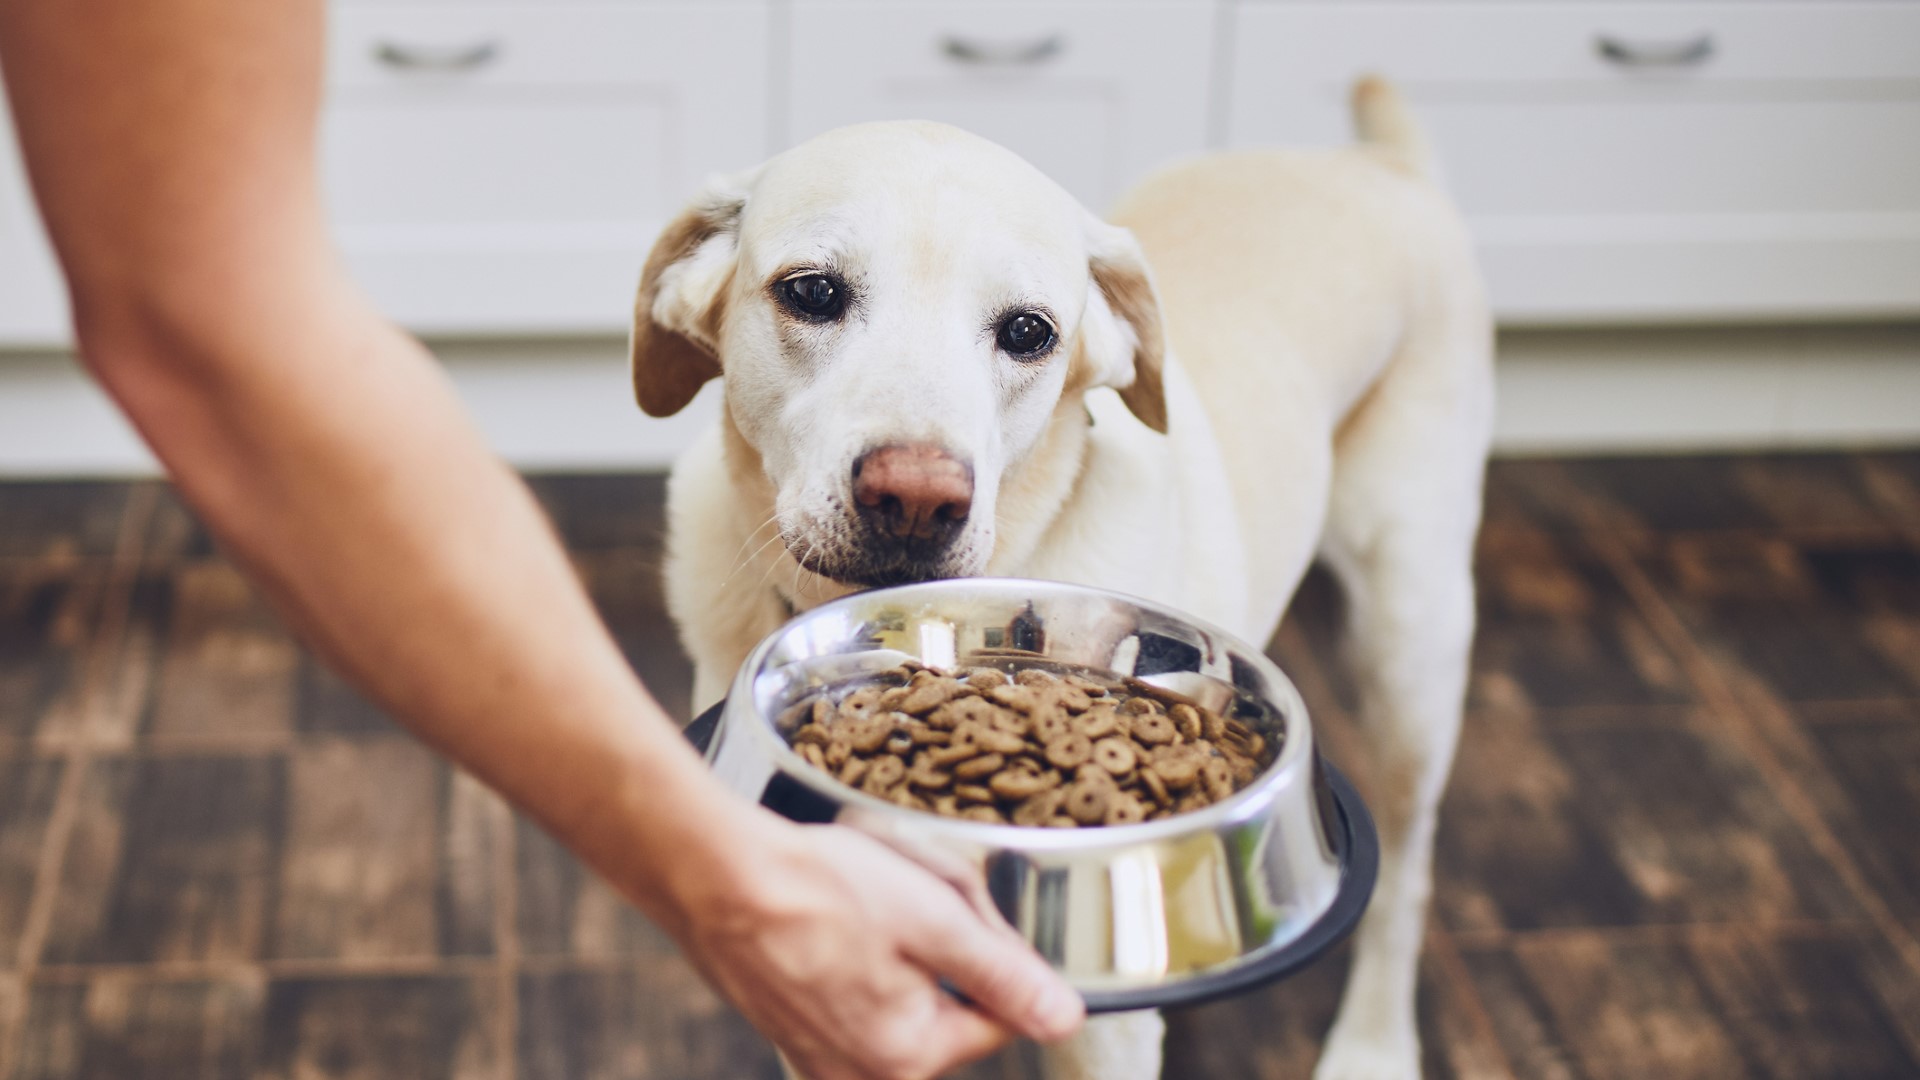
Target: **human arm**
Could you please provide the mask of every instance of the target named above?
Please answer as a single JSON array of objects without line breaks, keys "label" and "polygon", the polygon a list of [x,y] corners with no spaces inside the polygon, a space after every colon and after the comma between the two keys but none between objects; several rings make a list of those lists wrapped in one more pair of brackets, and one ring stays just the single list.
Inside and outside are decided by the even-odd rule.
[{"label": "human arm", "polygon": [[[37,195],[69,283],[82,358],[170,470],[178,488],[307,642],[420,736],[521,805],[681,942],[692,960],[815,1078],[926,1075],[993,1047],[1012,1030],[1041,1037],[1062,1035],[1078,1021],[1077,1001],[1041,1009],[1065,989],[1010,933],[970,916],[954,890],[867,839],[842,830],[794,827],[722,791],[625,665],[524,486],[485,447],[426,351],[375,313],[348,280],[326,235],[314,161],[324,11],[318,0],[187,0],[131,4],[95,0],[0,0],[0,60]],[[933,981],[947,976],[1001,1022],[955,1005]]]}]

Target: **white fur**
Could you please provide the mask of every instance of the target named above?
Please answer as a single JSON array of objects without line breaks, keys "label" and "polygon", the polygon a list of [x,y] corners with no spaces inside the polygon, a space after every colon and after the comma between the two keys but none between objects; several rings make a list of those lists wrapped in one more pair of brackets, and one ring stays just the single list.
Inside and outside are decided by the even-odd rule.
[{"label": "white fur", "polygon": [[[860,450],[880,442],[934,441],[972,462],[978,490],[953,572],[1056,578],[1149,596],[1265,641],[1311,559],[1325,558],[1350,601],[1348,639],[1380,781],[1373,795],[1384,847],[1380,887],[1358,937],[1353,976],[1317,1075],[1323,1080],[1380,1080],[1418,1076],[1413,990],[1428,894],[1435,812],[1458,732],[1473,616],[1471,554],[1491,418],[1490,324],[1466,236],[1445,196],[1419,175],[1426,153],[1389,88],[1367,81],[1356,98],[1364,128],[1400,140],[1323,153],[1253,153],[1207,158],[1170,169],[1142,185],[1118,210],[1151,261],[1170,347],[1163,366],[1168,434],[1150,431],[1114,393],[1137,377],[1132,360],[1141,333],[1089,279],[1092,260],[1139,258],[1127,233],[1093,220],[1062,190],[1003,149],[951,129],[925,124],[867,125],[821,136],[738,183],[739,218],[662,277],[651,318],[698,341],[705,313],[724,304],[715,350],[724,373],[728,416],[677,463],[670,491],[669,601],[696,666],[696,708],[716,700],[752,645],[796,611],[851,590],[800,565],[847,538],[848,473]],[[1157,1075],[1162,1026],[1154,1016],[1099,1019],[1047,1061],[1057,1080],[1129,1080]],[[786,325],[767,287],[788,267],[829,261],[861,282],[861,318],[826,332]],[[1049,362],[1026,366],[997,353],[982,326],[1006,302],[1041,304],[1058,317],[1063,346]]]}]

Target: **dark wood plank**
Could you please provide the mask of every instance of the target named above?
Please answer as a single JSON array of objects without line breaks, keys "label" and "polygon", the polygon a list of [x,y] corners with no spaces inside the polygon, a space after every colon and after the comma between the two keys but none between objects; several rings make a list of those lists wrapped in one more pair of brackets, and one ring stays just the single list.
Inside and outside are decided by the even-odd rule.
[{"label": "dark wood plank", "polygon": [[658,555],[637,549],[608,549],[593,551],[576,558],[576,564],[591,597],[614,638],[651,693],[671,715],[690,722],[692,666],[680,648],[677,631],[667,611]]},{"label": "dark wood plank", "polygon": [[491,800],[475,783],[455,781],[448,767],[420,744],[405,738],[313,739],[296,746],[289,758],[287,805],[271,956],[362,960],[492,952],[492,864],[501,838],[494,835]]},{"label": "dark wood plank", "polygon": [[0,972],[14,967],[18,959],[20,940],[36,886],[46,832],[65,767],[63,761],[22,759],[0,762]]},{"label": "dark wood plank", "polygon": [[517,931],[522,952],[529,956],[567,956],[588,958],[647,956],[678,961],[673,940],[643,917],[615,891],[527,818],[516,817]]},{"label": "dark wood plank", "polygon": [[45,962],[252,961],[262,956],[274,905],[284,793],[284,763],[277,758],[196,756],[108,759],[95,763],[85,785],[80,813],[67,855]]},{"label": "dark wood plank", "polygon": [[[1627,706],[1679,706],[1695,701],[1695,692],[1675,658],[1655,637],[1614,575],[1575,538],[1510,531],[1483,539],[1478,568],[1480,619],[1470,690],[1470,707],[1536,714],[1545,709]],[[1307,574],[1268,653],[1300,686],[1312,716],[1355,713],[1358,694],[1339,653],[1343,606],[1336,581],[1318,566]]]},{"label": "dark wood plank", "polygon": [[1898,522],[1876,490],[1873,477],[1858,455],[1838,453],[1794,453],[1790,454],[1658,456],[1495,461],[1489,470],[1485,517],[1491,529],[1526,528],[1570,532],[1596,527],[1646,533],[1736,530],[1845,533],[1886,535]]},{"label": "dark wood plank", "polygon": [[1487,522],[1496,527],[1523,521],[1532,526],[1562,532],[1577,532],[1593,527],[1633,531],[1686,531],[1760,527],[1771,523],[1763,507],[1749,498],[1732,476],[1733,459],[1708,455],[1682,458],[1654,457],[1551,459],[1495,463],[1490,473]]},{"label": "dark wood plank", "polygon": [[1723,935],[1690,942],[1616,942],[1593,936],[1558,935],[1505,948],[1470,952],[1467,961],[1519,1076],[1549,1080],[1718,1080],[1729,1077],[1781,1080],[1889,1080],[1920,1075],[1920,1067],[1869,972],[1873,943],[1853,940],[1773,940]]},{"label": "dark wood plank", "polygon": [[1920,530],[1920,451],[1884,452],[1858,455],[1858,467],[1878,506],[1894,521],[1908,530]]},{"label": "dark wood plank", "polygon": [[1477,565],[1480,619],[1474,654],[1470,701],[1473,707],[1513,710],[1546,707],[1637,706],[1685,704],[1696,696],[1677,661],[1649,628],[1625,589],[1609,570],[1576,539],[1508,534],[1483,539]]},{"label": "dark wood plank", "polygon": [[535,475],[525,478],[568,548],[577,551],[616,548],[639,549],[656,559],[664,544],[666,476],[661,473]]},{"label": "dark wood plank", "polygon": [[1889,532],[1897,523],[1873,490],[1871,478],[1855,454],[1828,453],[1824,454],[1776,454],[1735,457],[1732,473],[1743,494],[1764,511],[1768,524],[1783,530],[1878,535]]},{"label": "dark wood plank", "polygon": [[1900,540],[1850,542],[1801,540],[1767,536],[1673,537],[1642,555],[1642,565],[1680,615],[1692,635],[1734,677],[1788,701],[1920,698],[1920,554]]},{"label": "dark wood plank", "polygon": [[264,1013],[262,1065],[256,1080],[302,1080],[321,1077],[369,1080],[505,1080],[510,1064],[501,1058],[497,1034],[501,1004],[490,980],[443,976],[275,980],[269,988]]},{"label": "dark wood plank", "polygon": [[[1200,1006],[1169,1011],[1164,1076],[1196,1080],[1290,1080],[1310,1076],[1333,1018],[1347,975],[1351,949],[1344,947],[1307,970],[1271,987]],[[1501,1050],[1469,1013],[1471,1006],[1441,970],[1431,947],[1422,959],[1418,994],[1424,1080],[1462,1080],[1503,1075]]]},{"label": "dark wood plank", "polygon": [[310,654],[303,654],[299,661],[295,690],[294,720],[297,730],[311,734],[401,734],[405,731],[383,710],[369,701]]},{"label": "dark wood plank", "polygon": [[258,1049],[259,1011],[264,988],[261,980],[209,981],[141,980],[115,975],[86,981],[42,984],[33,988],[14,1080],[171,1080],[253,1080]]},{"label": "dark wood plank", "polygon": [[522,976],[519,982],[519,1080],[779,1080],[780,1072],[771,1046],[710,990],[690,967],[676,959],[663,959],[614,971],[566,971]]},{"label": "dark wood plank", "polygon": [[1920,936],[1920,830],[1912,826],[1920,821],[1920,702],[1868,710],[1848,710],[1852,718],[1809,725],[1809,737],[1822,751],[1827,769],[1838,783],[1837,799],[1829,788],[1814,789],[1824,793],[1829,804],[1821,808],[1826,821],[1846,846],[1876,892],[1913,933]]},{"label": "dark wood plank", "polygon": [[47,558],[105,558],[113,553],[130,490],[129,484],[116,482],[40,481],[12,481],[0,484],[0,559],[40,560]]},{"label": "dark wood plank", "polygon": [[164,481],[148,481],[154,488],[153,508],[140,542],[141,564],[150,569],[165,569],[185,563],[216,558],[219,553],[216,545],[200,520],[185,504],[172,484]]},{"label": "dark wood plank", "polygon": [[224,562],[194,562],[159,576],[144,576],[136,586],[130,618],[132,634],[153,634],[158,660],[145,731],[153,736],[255,736],[293,731],[293,688],[300,652],[290,635],[236,568]]},{"label": "dark wood plank", "polygon": [[[605,474],[536,474],[523,477],[567,548],[582,551],[607,548],[633,548],[651,552],[655,558],[665,542],[665,473],[609,473]],[[168,483],[155,483],[161,491],[142,547],[149,562],[167,565],[215,556],[218,548],[204,526]],[[23,520],[21,533],[58,538],[74,532],[77,508],[102,519],[93,528],[105,527],[102,554],[111,551],[118,502],[102,502],[109,493],[124,501],[126,485],[44,485],[82,489],[74,493],[48,492],[39,498],[50,505],[38,517]],[[16,498],[25,504],[33,493],[12,492],[10,484],[0,486],[0,520]],[[0,556],[13,553],[0,545]]]},{"label": "dark wood plank", "polygon": [[1574,493],[1564,473],[1561,459],[1520,458],[1489,462],[1483,490],[1482,532],[1527,534],[1555,529],[1574,530],[1578,528],[1577,504],[1572,501]]},{"label": "dark wood plank", "polygon": [[97,571],[73,572],[45,562],[0,573],[0,754],[23,752],[37,739],[72,740],[82,724],[82,694],[106,585],[104,575]]},{"label": "dark wood plank", "polygon": [[1436,907],[1448,926],[1462,932],[1563,927],[1859,918],[1858,907],[1782,809],[1764,780],[1739,752],[1704,724],[1670,726],[1621,722],[1545,729],[1525,723],[1476,717],[1463,741],[1442,815],[1438,844]]}]

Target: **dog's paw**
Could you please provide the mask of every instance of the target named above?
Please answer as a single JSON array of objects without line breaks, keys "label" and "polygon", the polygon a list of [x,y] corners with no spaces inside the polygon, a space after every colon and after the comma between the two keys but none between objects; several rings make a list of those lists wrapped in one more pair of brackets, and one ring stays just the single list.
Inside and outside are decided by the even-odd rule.
[{"label": "dog's paw", "polygon": [[1313,1074],[1314,1080],[1420,1080],[1420,1050],[1416,1039],[1396,1040],[1391,1043],[1353,1039],[1331,1039]]}]

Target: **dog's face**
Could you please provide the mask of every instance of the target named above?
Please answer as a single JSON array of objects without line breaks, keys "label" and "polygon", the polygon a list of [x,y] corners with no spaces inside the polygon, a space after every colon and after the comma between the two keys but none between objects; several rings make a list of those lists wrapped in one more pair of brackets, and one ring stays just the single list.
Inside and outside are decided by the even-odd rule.
[{"label": "dog's face", "polygon": [[1098,221],[1055,184],[1006,150],[952,128],[928,124],[874,124],[832,132],[776,158],[748,177],[717,185],[664,232],[646,266],[636,307],[632,359],[637,398],[650,415],[668,415],[684,406],[707,378],[721,375],[730,418],[758,456],[774,491],[780,535],[793,558],[809,571],[845,584],[880,585],[980,573],[993,551],[995,511],[1003,477],[1039,444],[1054,414],[1094,386],[1115,386],[1140,420],[1164,432],[1158,312],[1146,268],[1129,233]]}]

